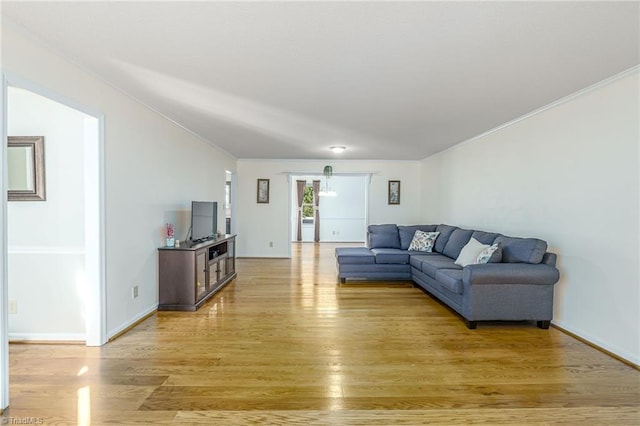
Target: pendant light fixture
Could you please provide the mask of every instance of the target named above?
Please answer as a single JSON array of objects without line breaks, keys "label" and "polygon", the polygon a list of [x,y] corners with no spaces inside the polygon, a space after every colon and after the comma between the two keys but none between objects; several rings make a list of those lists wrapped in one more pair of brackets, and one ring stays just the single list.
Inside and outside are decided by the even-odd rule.
[{"label": "pendant light fixture", "polygon": [[325,184],[324,189],[321,189],[318,195],[321,196],[335,196],[337,195],[336,191],[332,189],[329,185],[329,181],[332,176],[333,173],[332,166],[328,165],[326,166],[325,166],[323,170],[323,174],[325,178]]}]

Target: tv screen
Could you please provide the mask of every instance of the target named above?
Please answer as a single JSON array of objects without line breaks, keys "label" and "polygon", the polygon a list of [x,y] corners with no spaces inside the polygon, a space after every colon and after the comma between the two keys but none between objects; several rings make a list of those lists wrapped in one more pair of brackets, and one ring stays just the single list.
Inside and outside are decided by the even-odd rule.
[{"label": "tv screen", "polygon": [[204,240],[208,239],[216,235],[217,221],[217,202],[192,201],[191,222],[191,238],[193,241]]}]

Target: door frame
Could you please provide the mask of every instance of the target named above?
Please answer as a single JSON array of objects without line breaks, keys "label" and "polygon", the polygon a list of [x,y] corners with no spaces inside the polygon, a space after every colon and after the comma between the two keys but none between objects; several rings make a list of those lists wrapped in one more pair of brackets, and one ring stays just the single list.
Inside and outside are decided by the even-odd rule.
[{"label": "door frame", "polygon": [[105,185],[104,142],[104,115],[97,110],[78,103],[42,86],[7,72],[3,70],[2,75],[0,115],[0,126],[3,142],[0,147],[0,162],[3,171],[0,175],[0,188],[3,195],[0,204],[0,341],[0,410],[9,406],[9,364],[8,333],[8,279],[7,268],[8,264],[7,213],[7,161],[6,157],[7,137],[7,96],[8,86],[24,89],[81,112],[88,116],[85,120],[85,153],[84,157],[85,181],[85,273],[87,285],[87,296],[85,304],[86,320],[85,342],[87,346],[100,346],[107,342],[106,317],[106,285],[105,262],[106,249],[105,232]]},{"label": "door frame", "polygon": [[[324,177],[324,173],[312,172],[288,172],[287,177],[289,190],[288,191],[288,239],[289,243],[287,244],[288,250],[288,257],[291,257],[292,251],[293,235],[293,226],[297,219],[294,217],[297,210],[296,197],[297,190],[296,185],[296,179],[303,177]],[[363,231],[366,240],[366,234],[369,221],[370,191],[371,181],[373,173],[365,172],[355,173],[334,173],[333,176],[348,177],[364,177],[365,181],[364,204],[364,227]]]}]

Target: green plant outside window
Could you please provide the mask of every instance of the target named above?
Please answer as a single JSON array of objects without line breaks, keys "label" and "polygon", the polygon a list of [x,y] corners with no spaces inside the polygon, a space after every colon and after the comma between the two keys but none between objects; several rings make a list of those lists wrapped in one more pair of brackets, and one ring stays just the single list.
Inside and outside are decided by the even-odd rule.
[{"label": "green plant outside window", "polygon": [[303,205],[302,209],[304,218],[309,218],[313,219],[314,215],[313,210],[313,186],[305,186],[303,200]]}]

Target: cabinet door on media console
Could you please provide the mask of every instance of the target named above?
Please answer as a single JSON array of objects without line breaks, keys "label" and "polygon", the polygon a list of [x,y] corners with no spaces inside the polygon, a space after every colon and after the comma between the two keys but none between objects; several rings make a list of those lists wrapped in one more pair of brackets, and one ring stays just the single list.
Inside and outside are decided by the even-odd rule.
[{"label": "cabinet door on media console", "polygon": [[195,290],[196,300],[198,300],[202,297],[208,292],[209,284],[209,280],[210,272],[208,268],[208,261],[207,259],[208,253],[205,249],[196,251],[196,275]]},{"label": "cabinet door on media console", "polygon": [[233,274],[235,271],[235,239],[231,238],[227,243],[227,247],[226,270],[226,274],[229,275]]},{"label": "cabinet door on media console", "polygon": [[205,284],[206,280],[202,277],[202,273],[205,257],[197,257],[197,252],[193,251],[179,251],[161,250],[159,253],[159,306],[184,306],[193,305],[198,297],[202,297],[203,285],[198,286],[198,282]]},{"label": "cabinet door on media console", "polygon": [[216,258],[210,260],[208,265],[209,271],[209,278],[208,282],[209,288],[214,288],[219,280],[218,267],[219,260],[217,256]]}]

